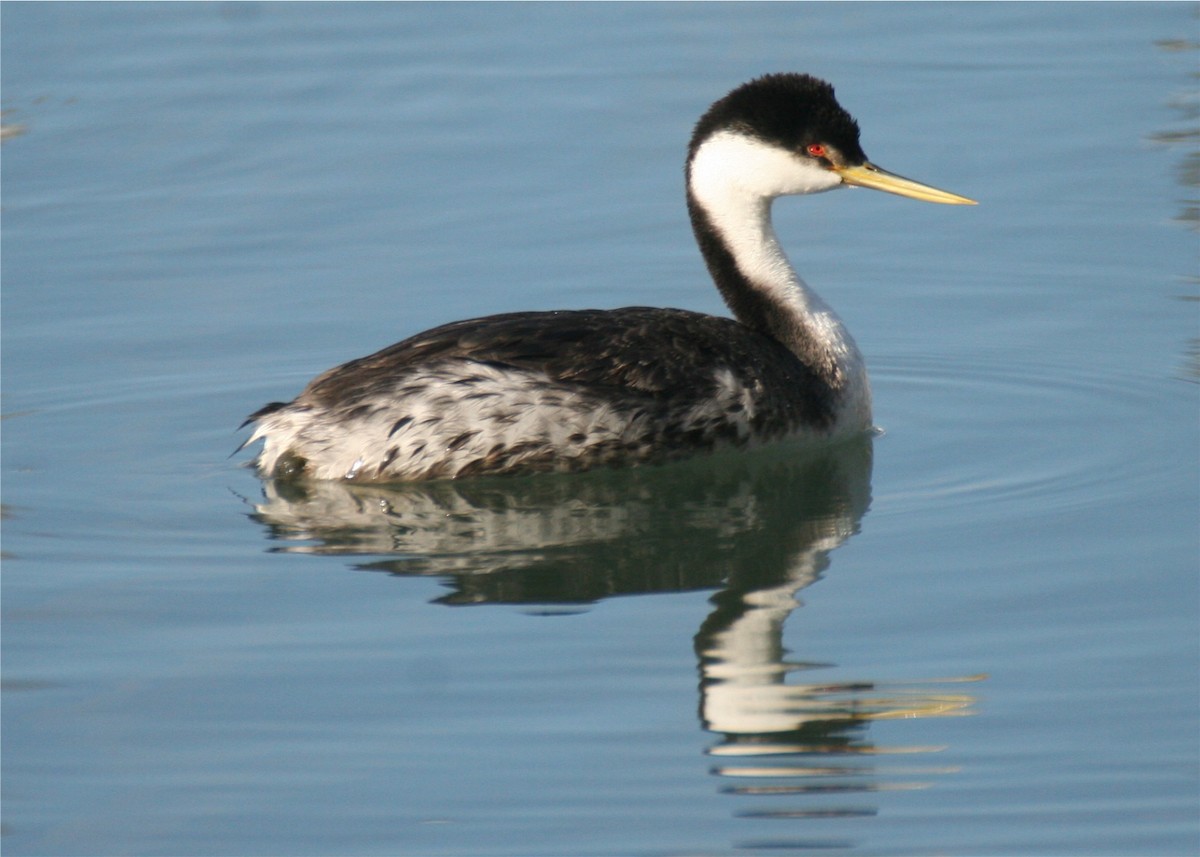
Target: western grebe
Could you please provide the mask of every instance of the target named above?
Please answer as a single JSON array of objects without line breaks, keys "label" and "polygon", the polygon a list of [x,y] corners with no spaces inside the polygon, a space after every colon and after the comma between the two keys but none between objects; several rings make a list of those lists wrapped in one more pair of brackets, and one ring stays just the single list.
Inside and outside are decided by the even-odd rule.
[{"label": "western grebe", "polygon": [[860,145],[858,124],[836,101],[831,85],[806,74],[771,74],[744,84],[713,104],[694,127],[686,162],[687,203],[694,232],[709,271],[736,320],[677,309],[633,307],[619,309],[512,313],[450,323],[318,375],[292,403],[269,403],[246,420],[257,425],[245,445],[265,439],[256,465],[263,476],[374,481],[399,481],[541,471],[567,471],[670,460],[703,451],[798,436],[828,437],[866,431],[871,427],[870,389],[862,357],[839,317],[794,273],[771,224],[771,203],[778,196],[816,193],[852,184],[936,203],[975,204],[972,200],[896,176],[869,163]]}]

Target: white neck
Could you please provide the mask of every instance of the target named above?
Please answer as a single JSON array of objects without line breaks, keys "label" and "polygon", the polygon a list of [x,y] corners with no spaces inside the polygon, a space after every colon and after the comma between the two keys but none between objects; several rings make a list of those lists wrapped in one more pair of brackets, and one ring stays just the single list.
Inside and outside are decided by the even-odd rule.
[{"label": "white neck", "polygon": [[[833,310],[796,274],[779,242],[771,222],[771,204],[776,196],[822,192],[842,186],[838,175],[773,146],[736,132],[722,131],[705,140],[695,151],[689,163],[689,194],[713,230],[715,238],[736,264],[736,275],[722,278],[713,270],[718,286],[738,319],[773,336],[814,369],[828,376],[830,384],[850,397],[845,406],[869,415],[869,392],[863,360],[849,332]],[[752,305],[756,318],[743,317]],[[696,225],[701,246],[706,247]]]}]

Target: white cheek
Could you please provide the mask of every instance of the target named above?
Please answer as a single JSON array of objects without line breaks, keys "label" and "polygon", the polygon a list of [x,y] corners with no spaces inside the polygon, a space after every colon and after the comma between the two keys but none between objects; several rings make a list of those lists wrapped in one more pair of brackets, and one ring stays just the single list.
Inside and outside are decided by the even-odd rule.
[{"label": "white cheek", "polygon": [[744,193],[765,198],[823,192],[842,186],[841,178],[835,173],[814,162],[741,134],[724,131],[712,136],[699,147],[693,159],[691,169],[692,188],[703,201],[707,193],[720,188],[737,187]]}]

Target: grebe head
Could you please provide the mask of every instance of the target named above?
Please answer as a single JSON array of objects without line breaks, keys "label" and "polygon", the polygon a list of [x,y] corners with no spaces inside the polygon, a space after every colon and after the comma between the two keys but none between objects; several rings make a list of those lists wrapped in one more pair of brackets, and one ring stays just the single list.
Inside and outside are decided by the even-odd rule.
[{"label": "grebe head", "polygon": [[700,187],[722,184],[752,196],[768,199],[783,195],[816,193],[849,185],[866,187],[930,202],[973,205],[976,201],[898,176],[872,164],[861,149],[858,124],[836,101],[832,85],[806,74],[781,73],[764,76],[740,86],[714,104],[697,123],[688,151],[688,183]]}]

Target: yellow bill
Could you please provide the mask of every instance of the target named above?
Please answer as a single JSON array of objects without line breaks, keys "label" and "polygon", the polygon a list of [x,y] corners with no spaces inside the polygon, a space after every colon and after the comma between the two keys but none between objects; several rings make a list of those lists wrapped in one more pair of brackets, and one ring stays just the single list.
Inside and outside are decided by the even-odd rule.
[{"label": "yellow bill", "polygon": [[882,169],[868,162],[855,166],[833,167],[845,184],[870,188],[933,203],[964,205],[976,205],[977,201],[913,181]]}]

